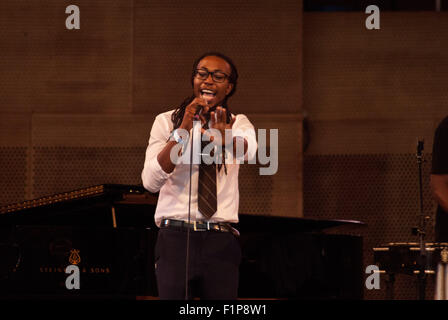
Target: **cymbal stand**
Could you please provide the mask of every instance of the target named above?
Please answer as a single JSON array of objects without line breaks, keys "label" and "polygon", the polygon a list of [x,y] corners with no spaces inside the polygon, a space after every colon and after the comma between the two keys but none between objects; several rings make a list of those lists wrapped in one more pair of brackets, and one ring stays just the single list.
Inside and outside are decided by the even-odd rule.
[{"label": "cymbal stand", "polygon": [[427,277],[425,271],[427,269],[426,248],[424,240],[426,234],[426,230],[427,218],[424,214],[423,201],[422,173],[422,163],[424,162],[422,154],[424,147],[424,140],[418,140],[416,157],[417,157],[419,180],[419,198],[420,202],[419,225],[417,228],[413,228],[413,234],[418,235],[419,239],[419,243],[420,251],[418,267],[417,293],[420,300],[425,300],[426,284],[426,279]]}]

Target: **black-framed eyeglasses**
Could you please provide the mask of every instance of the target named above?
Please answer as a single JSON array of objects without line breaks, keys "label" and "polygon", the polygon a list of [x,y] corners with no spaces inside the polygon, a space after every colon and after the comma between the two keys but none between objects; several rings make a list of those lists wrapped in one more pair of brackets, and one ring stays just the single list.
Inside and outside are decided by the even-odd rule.
[{"label": "black-framed eyeglasses", "polygon": [[220,71],[216,71],[212,72],[205,69],[196,69],[195,74],[195,75],[198,79],[205,80],[208,78],[209,74],[211,74],[213,81],[220,83],[225,81],[225,80],[230,77],[226,74]]}]

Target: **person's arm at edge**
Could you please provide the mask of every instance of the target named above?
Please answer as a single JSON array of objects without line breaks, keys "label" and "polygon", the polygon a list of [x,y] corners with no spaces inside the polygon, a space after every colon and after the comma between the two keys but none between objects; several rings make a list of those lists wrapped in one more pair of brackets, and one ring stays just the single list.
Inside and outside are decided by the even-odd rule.
[{"label": "person's arm at edge", "polygon": [[445,212],[448,212],[448,174],[431,174],[430,177],[430,181],[432,194],[434,198],[441,207]]}]

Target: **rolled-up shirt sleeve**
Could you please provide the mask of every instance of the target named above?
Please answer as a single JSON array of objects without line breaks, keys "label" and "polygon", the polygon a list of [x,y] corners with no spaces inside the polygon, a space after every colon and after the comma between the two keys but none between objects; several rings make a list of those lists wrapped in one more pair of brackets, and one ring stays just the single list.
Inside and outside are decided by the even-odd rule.
[{"label": "rolled-up shirt sleeve", "polygon": [[157,157],[168,141],[171,129],[167,119],[162,117],[162,115],[158,115],[155,119],[151,131],[148,145],[146,150],[144,166],[141,176],[144,188],[153,193],[158,192],[172,173],[168,173],[163,170],[158,162]]},{"label": "rolled-up shirt sleeve", "polygon": [[255,131],[254,127],[247,117],[245,115],[239,114],[236,118],[234,125],[232,129],[232,135],[235,139],[235,137],[240,137],[246,139],[248,146],[248,148],[244,158],[245,161],[251,161],[256,156],[257,148],[257,143]]}]

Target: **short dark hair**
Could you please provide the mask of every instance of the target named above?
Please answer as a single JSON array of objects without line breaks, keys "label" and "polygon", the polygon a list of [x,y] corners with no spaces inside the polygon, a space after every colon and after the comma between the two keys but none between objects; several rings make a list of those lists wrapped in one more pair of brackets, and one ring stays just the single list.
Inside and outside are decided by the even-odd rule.
[{"label": "short dark hair", "polygon": [[226,61],[229,65],[231,69],[231,73],[229,76],[228,81],[233,84],[232,90],[230,92],[227,96],[226,99],[231,96],[235,93],[237,87],[238,73],[237,69],[233,61],[227,56],[219,52],[208,52],[202,55],[194,61],[193,66],[191,78],[191,83],[193,87],[194,83],[194,79],[197,67],[200,61],[206,57],[213,56],[218,57]]}]

